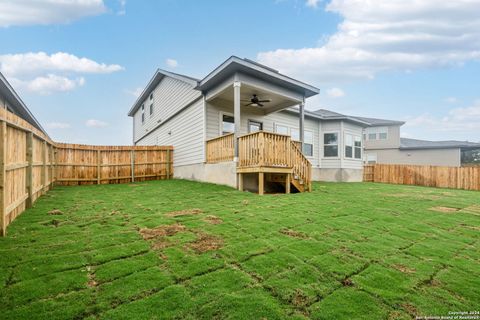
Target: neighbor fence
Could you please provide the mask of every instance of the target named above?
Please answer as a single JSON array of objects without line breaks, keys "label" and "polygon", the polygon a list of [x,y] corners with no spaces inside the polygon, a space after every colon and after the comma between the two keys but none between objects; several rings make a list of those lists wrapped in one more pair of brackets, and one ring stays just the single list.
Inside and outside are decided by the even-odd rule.
[{"label": "neighbor fence", "polygon": [[21,213],[27,208],[31,207],[36,200],[54,185],[110,184],[159,179],[170,179],[173,175],[173,147],[169,146],[96,146],[56,143],[47,136],[24,120],[5,109],[0,108],[0,234],[5,236],[7,226]]},{"label": "neighbor fence", "polygon": [[413,185],[435,187],[450,188],[470,190],[480,190],[480,167],[454,167],[432,166],[402,165],[375,164],[364,166],[364,181],[397,184]]}]

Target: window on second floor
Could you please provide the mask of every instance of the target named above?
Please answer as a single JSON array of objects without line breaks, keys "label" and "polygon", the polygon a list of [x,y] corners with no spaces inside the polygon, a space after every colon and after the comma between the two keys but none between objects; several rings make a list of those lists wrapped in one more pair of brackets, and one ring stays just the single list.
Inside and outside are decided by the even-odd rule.
[{"label": "window on second floor", "polygon": [[144,104],[142,104],[141,109],[141,117],[142,125],[145,121],[145,115]]},{"label": "window on second floor", "polygon": [[152,92],[149,97],[150,100],[153,100],[153,92]]},{"label": "window on second floor", "polygon": [[154,112],[154,107],[153,103],[151,103],[149,108],[149,112],[150,116],[152,116]]}]

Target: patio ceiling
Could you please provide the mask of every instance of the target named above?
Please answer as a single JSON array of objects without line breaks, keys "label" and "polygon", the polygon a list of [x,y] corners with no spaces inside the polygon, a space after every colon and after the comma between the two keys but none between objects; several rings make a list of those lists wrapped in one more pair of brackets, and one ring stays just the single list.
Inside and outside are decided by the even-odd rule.
[{"label": "patio ceiling", "polygon": [[[278,93],[273,92],[266,89],[243,83],[242,84],[240,89],[241,103],[242,110],[246,108],[250,109],[252,108],[263,111],[264,114],[268,114],[274,112],[299,104],[300,101],[284,96]],[[233,108],[234,102],[234,89],[232,85],[226,87],[208,100],[210,102],[214,104],[230,104]],[[265,106],[261,107],[246,106],[249,104],[253,94],[256,94],[260,100],[268,99],[272,102],[261,103]]]}]

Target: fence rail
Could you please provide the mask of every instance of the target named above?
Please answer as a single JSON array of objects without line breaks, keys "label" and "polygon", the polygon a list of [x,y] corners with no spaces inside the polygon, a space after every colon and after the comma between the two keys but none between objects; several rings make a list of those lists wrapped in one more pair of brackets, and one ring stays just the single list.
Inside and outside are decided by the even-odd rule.
[{"label": "fence rail", "polygon": [[20,214],[26,209],[32,206],[34,202],[54,185],[104,184],[159,179],[170,179],[173,175],[173,147],[169,146],[95,146],[55,143],[50,138],[21,118],[0,107],[0,235],[5,235],[7,226]]},{"label": "fence rail", "polygon": [[368,165],[364,167],[364,181],[412,185],[472,190],[480,190],[480,167],[452,167],[430,166],[398,165],[376,164],[374,165]]}]

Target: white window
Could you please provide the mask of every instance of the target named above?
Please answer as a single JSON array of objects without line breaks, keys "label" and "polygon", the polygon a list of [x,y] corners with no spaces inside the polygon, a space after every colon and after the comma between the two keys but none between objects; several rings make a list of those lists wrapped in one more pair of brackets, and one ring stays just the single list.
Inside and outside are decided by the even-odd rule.
[{"label": "white window", "polygon": [[248,123],[248,132],[251,133],[261,131],[263,130],[263,123],[257,121],[251,120],[249,120]]},{"label": "white window", "polygon": [[234,131],[235,126],[234,123],[234,117],[231,115],[226,114],[222,114],[222,130],[221,135],[224,135],[235,132]]},{"label": "white window", "polygon": [[289,135],[288,134],[288,127],[286,126],[281,125],[277,124],[276,124],[275,128],[275,132],[279,134]]},{"label": "white window", "polygon": [[345,134],[345,158],[353,158],[353,135],[349,134]]},{"label": "white window", "polygon": [[152,92],[149,97],[150,100],[153,100],[153,92]]},{"label": "white window", "polygon": [[309,131],[304,131],[304,144],[303,151],[304,155],[308,157],[312,157],[313,155],[313,132]]},{"label": "white window", "polygon": [[365,131],[364,140],[386,140],[388,137],[388,127],[369,127],[371,128],[366,128]]},{"label": "white window", "polygon": [[299,131],[299,130],[295,128],[291,128],[290,131],[291,139],[295,141],[299,141],[300,140]]},{"label": "white window", "polygon": [[151,103],[149,108],[149,112],[150,116],[152,116],[154,111],[154,107],[153,103]]},{"label": "white window", "polygon": [[366,157],[366,162],[369,164],[375,164],[377,161],[377,154],[375,153],[368,153]]},{"label": "white window", "polygon": [[324,157],[338,157],[338,133],[325,133],[324,136]]},{"label": "white window", "polygon": [[144,104],[142,104],[141,109],[141,117],[142,125],[145,121],[145,115]]},{"label": "white window", "polygon": [[362,144],[361,137],[359,136],[355,136],[354,139],[354,158],[357,159],[362,159]]}]

